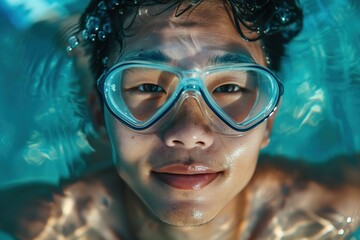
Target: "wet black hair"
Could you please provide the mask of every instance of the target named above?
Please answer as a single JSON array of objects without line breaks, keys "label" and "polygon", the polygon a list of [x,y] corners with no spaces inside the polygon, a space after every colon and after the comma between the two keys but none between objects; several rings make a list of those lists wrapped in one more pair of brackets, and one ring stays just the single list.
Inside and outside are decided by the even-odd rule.
[{"label": "wet black hair", "polygon": [[[303,16],[301,8],[297,0],[218,0],[223,2],[228,9],[233,21],[234,25],[242,38],[248,41],[262,41],[266,53],[269,59],[268,67],[275,71],[279,70],[280,62],[284,52],[284,46],[299,33],[302,28]],[[96,79],[103,73],[107,66],[107,57],[112,49],[114,41],[118,42],[121,49],[124,45],[125,29],[120,20],[130,16],[135,17],[141,6],[160,5],[168,6],[164,10],[176,6],[175,16],[179,16],[183,14],[192,14],[192,10],[207,0],[98,0],[92,0],[81,17],[78,27],[77,32],[86,43],[85,48],[91,57],[91,67]],[[240,26],[243,26],[249,30],[257,33],[255,38],[249,38],[242,30]]]}]

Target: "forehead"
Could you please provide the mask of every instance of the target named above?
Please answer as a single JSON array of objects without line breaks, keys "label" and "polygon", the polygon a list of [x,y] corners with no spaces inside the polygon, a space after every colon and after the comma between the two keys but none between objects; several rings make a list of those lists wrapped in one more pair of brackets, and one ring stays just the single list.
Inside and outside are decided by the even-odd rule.
[{"label": "forehead", "polygon": [[[123,27],[126,28],[125,35],[125,45],[117,59],[125,58],[129,55],[134,54],[138,51],[142,51],[158,49],[165,52],[172,58],[179,60],[197,56],[198,58],[209,57],[220,52],[237,52],[244,53],[260,64],[265,64],[263,51],[260,42],[248,42],[243,39],[235,28],[232,18],[231,11],[225,1],[220,1],[203,1],[198,5],[184,12],[178,16],[182,9],[187,8],[186,3],[180,6],[176,5],[160,5],[141,7],[135,16],[128,16],[123,23]],[[248,34],[252,34],[245,29],[241,29]]]},{"label": "forehead", "polygon": [[[203,27],[211,29],[219,27],[222,23],[231,24],[231,16],[227,11],[228,6],[222,1],[203,1],[197,5],[187,5],[185,2],[180,5],[162,4],[151,6],[146,6],[140,7],[138,14],[133,25],[137,28],[145,23],[149,25],[156,24],[159,30],[169,27],[169,25],[173,27],[177,27],[179,31],[185,31],[189,28],[194,27]],[[127,19],[127,21],[132,21],[131,19]]]}]

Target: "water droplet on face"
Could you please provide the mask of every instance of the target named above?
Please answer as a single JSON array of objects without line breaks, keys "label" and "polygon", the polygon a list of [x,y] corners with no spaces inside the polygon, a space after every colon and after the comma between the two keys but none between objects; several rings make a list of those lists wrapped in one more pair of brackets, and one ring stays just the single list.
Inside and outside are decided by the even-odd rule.
[{"label": "water droplet on face", "polygon": [[68,52],[70,52],[74,49],[72,47],[68,46],[67,45],[66,51]]},{"label": "water droplet on face", "polygon": [[192,215],[193,217],[193,218],[197,219],[201,219],[203,215],[203,213],[202,212],[198,210],[194,210]]},{"label": "water droplet on face", "polygon": [[345,233],[344,229],[340,229],[338,232],[338,235],[343,235]]}]

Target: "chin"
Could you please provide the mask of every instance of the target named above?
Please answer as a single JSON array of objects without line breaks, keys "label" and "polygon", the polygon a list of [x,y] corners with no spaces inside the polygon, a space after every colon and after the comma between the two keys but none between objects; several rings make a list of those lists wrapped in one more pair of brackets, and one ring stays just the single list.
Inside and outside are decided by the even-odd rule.
[{"label": "chin", "polygon": [[161,219],[159,220],[169,225],[176,227],[195,227],[203,225],[208,223],[214,218],[209,219],[203,218],[199,218],[201,219],[191,216],[182,216],[178,217],[170,219]]},{"label": "chin", "polygon": [[194,227],[206,224],[213,220],[218,213],[210,213],[208,208],[207,211],[203,211],[203,209],[195,208],[188,206],[178,206],[176,207],[171,207],[167,210],[163,209],[158,213],[154,212],[155,216],[162,222],[175,227]]}]

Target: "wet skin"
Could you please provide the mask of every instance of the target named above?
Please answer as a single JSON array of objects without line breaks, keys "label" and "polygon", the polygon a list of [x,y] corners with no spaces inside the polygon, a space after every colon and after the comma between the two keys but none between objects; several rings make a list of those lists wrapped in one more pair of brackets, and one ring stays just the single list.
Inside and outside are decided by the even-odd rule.
[{"label": "wet skin", "polygon": [[[105,118],[106,126],[113,149],[113,159],[120,175],[127,185],[135,194],[130,198],[139,198],[141,201],[135,201],[139,208],[147,207],[159,220],[167,224],[180,227],[198,226],[207,223],[215,218],[236,218],[237,210],[237,196],[250,180],[255,169],[259,151],[266,144],[270,128],[265,122],[242,136],[232,137],[225,136],[213,130],[209,121],[209,117],[194,98],[190,97],[183,102],[180,108],[171,119],[153,133],[144,134],[129,129],[120,122],[105,108]],[[168,56],[167,62],[183,69],[193,69],[207,67],[213,57],[233,53],[248,56],[258,64],[265,65],[265,57],[259,42],[246,42],[240,37],[222,3],[213,1],[201,3],[190,15],[186,14],[179,17],[174,17],[174,7],[157,16],[142,16],[142,20],[137,19],[128,32],[131,37],[127,38],[125,47],[120,54],[111,56],[112,65],[117,61],[140,58],[139,53],[146,56],[149,61],[156,60],[148,56],[148,51],[159,51]]]},{"label": "wet skin", "polygon": [[[97,172],[85,174],[79,179],[63,182],[57,187],[42,183],[31,183],[0,190],[0,230],[11,234],[18,239],[104,239],[108,240],[131,239],[163,239],[236,239],[278,239],[281,235],[289,239],[341,239],[357,229],[360,223],[360,189],[359,164],[355,166],[346,161],[346,157],[340,157],[321,164],[303,164],[285,159],[262,156],[254,175],[235,202],[239,219],[235,221],[230,213],[222,219],[216,218],[208,223],[197,227],[181,228],[163,224],[145,208],[139,208],[139,200],[119,177],[117,172],[111,167],[101,170],[101,165],[92,165]],[[88,156],[93,160],[96,155],[92,154]],[[102,144],[94,147],[103,148]],[[234,206],[226,207],[233,210]]]}]

